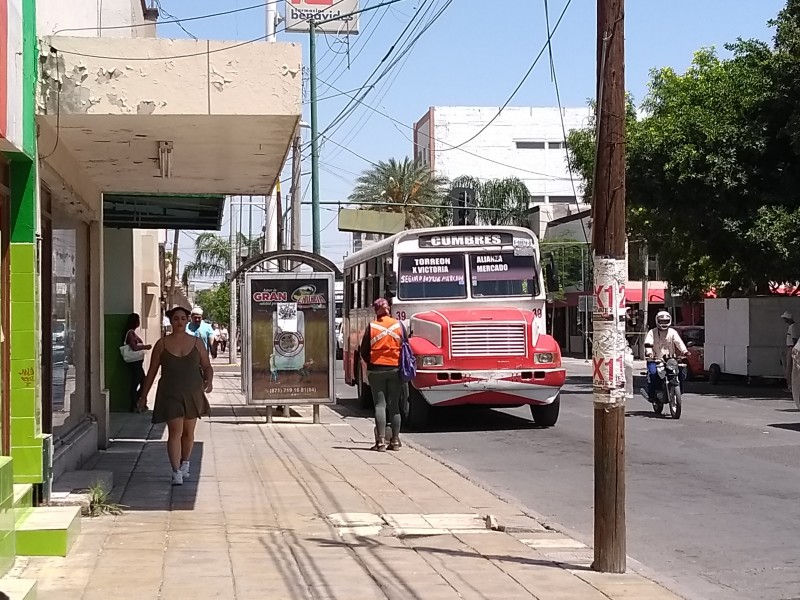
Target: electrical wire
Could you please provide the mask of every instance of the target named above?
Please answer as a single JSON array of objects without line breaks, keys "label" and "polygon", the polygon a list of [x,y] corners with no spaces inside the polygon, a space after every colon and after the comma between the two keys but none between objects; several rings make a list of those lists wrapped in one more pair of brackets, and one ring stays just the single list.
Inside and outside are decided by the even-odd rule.
[{"label": "electrical wire", "polygon": [[[271,4],[277,4],[283,0],[271,0],[264,3],[240,8],[178,19],[174,17],[172,20],[158,21],[158,25],[183,23],[224,16],[266,7]],[[57,36],[66,32],[97,31],[97,30],[104,31],[124,29],[132,29],[142,27],[150,27],[153,23],[140,23],[126,25],[93,27],[75,28],[66,28],[55,31],[52,36]]]},{"label": "electrical wire", "polygon": [[[458,150],[464,153],[483,160],[489,162],[512,169],[554,180],[566,179],[567,178],[558,177],[544,173],[512,165],[495,160],[463,148],[458,148]],[[409,125],[374,107],[366,103],[358,101],[370,110],[382,116],[392,122],[413,131],[414,127]],[[431,140],[444,146],[451,146],[450,144],[434,137],[430,136]],[[331,86],[332,89],[339,91],[335,86]],[[344,95],[350,95],[348,92]],[[331,141],[329,137],[327,141]]]},{"label": "electrical wire", "polygon": [[[547,30],[548,47],[548,51],[550,63],[551,76],[554,87],[560,118],[561,128],[564,141],[564,147],[568,173],[575,202],[577,208],[580,214],[581,209],[574,178],[571,160],[571,153],[567,142],[567,132],[566,128],[563,108],[552,46],[552,33],[550,27],[550,13],[548,0],[544,0],[545,21]],[[585,241],[589,245],[589,239],[587,230],[583,219],[580,219],[581,226]],[[589,260],[593,260],[591,256]]]},{"label": "electrical wire", "polygon": [[192,33],[182,24],[181,20],[176,17],[164,9],[161,3],[161,0],[154,0],[155,3],[160,14],[162,14],[168,18],[174,20],[177,25],[182,30],[193,39],[196,41],[198,38]]},{"label": "electrical wire", "polygon": [[[397,45],[400,43],[407,32],[412,26],[422,7],[426,5],[431,0],[423,0],[413,17],[390,47],[385,55],[360,87],[360,90],[364,90],[368,86],[371,79],[378,71],[383,63],[387,61]],[[351,108],[353,99],[345,105],[345,106],[322,133],[326,133],[332,127],[342,118],[346,116],[347,111]]]},{"label": "electrical wire", "polygon": [[59,62],[56,49],[52,48],[50,50],[55,57],[56,67],[57,101],[56,132],[56,138],[53,149],[46,156],[40,156],[40,160],[46,160],[55,154],[59,146],[60,138],[61,105],[61,95],[62,87]]},{"label": "electrical wire", "polygon": [[[379,76],[361,96],[361,100],[365,99],[368,94],[373,90],[378,82],[384,77],[390,73],[403,57],[407,56],[410,51],[421,37],[438,19],[451,4],[453,0],[447,0],[445,6],[426,23],[413,38],[410,35],[405,45],[397,54],[390,64],[386,66]],[[344,124],[344,118],[337,124],[333,123],[326,128],[325,133],[334,133]],[[435,10],[435,5],[431,3],[421,17],[424,19],[428,12]],[[348,136],[354,131],[361,131],[358,128],[361,121],[360,119],[349,133],[345,135]],[[359,105],[354,105],[353,108],[345,117],[346,118],[353,114]]]},{"label": "electrical wire", "polygon": [[493,118],[487,123],[475,134],[463,142],[450,148],[442,149],[441,151],[449,151],[454,149],[458,149],[479,137],[502,113],[508,106],[522,87],[537,65],[539,61],[548,49],[552,38],[558,29],[566,13],[573,0],[567,0],[567,1],[552,31],[548,34],[548,38],[540,51],[518,84]]},{"label": "electrical wire", "polygon": [[[249,45],[266,40],[267,34],[251,39],[215,49],[208,49],[204,51],[185,54],[181,55],[163,56],[156,57],[150,56],[145,57],[141,56],[136,57],[126,56],[105,56],[58,49],[62,54],[106,60],[143,61],[164,61],[198,57],[227,51]],[[330,9],[346,0],[336,0],[327,8]],[[287,30],[288,24],[278,30],[274,33],[281,33]]]}]

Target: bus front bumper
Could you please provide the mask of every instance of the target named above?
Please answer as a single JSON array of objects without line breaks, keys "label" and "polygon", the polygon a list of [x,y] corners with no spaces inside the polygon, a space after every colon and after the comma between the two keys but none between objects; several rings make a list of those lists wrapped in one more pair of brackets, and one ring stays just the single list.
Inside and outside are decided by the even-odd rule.
[{"label": "bus front bumper", "polygon": [[439,406],[469,405],[502,406],[513,406],[529,404],[550,404],[555,400],[566,379],[566,369],[560,367],[533,370],[495,371],[476,371],[456,372],[448,370],[418,370],[413,386],[423,395],[429,404]]}]

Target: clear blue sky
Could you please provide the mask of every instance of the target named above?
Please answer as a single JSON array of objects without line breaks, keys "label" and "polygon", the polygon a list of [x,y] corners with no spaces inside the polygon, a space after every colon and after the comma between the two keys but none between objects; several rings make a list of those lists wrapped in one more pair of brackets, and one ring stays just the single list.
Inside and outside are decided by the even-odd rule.
[{"label": "clear blue sky", "polygon": [[[410,126],[432,105],[500,106],[517,84],[546,39],[543,0],[508,0],[492,3],[469,0],[456,0],[415,45],[407,61],[400,63],[367,98],[366,102]],[[646,94],[650,69],[668,65],[680,71],[686,68],[696,50],[709,45],[718,47],[739,37],[770,40],[773,34],[766,24],[785,4],[784,0],[673,0],[666,2],[628,0],[626,18],[626,86],[638,101]],[[320,79],[346,91],[360,88],[423,1],[405,0],[362,16],[360,35],[350,37],[351,66],[348,71],[342,38],[318,39],[317,50]],[[573,0],[553,41],[554,57],[564,106],[580,106],[593,96],[595,84],[595,0]],[[331,138],[373,161],[412,154],[411,131],[361,106]],[[328,142],[321,153],[321,200],[346,200],[356,176],[370,164]],[[199,38],[246,40],[265,35],[264,7],[232,15],[184,24],[187,30]],[[547,62],[541,61],[511,104],[517,106],[554,106],[556,102]],[[161,0],[165,10],[182,18],[259,4],[259,0]],[[335,210],[330,208],[321,214],[323,252],[338,263],[347,250],[349,236],[336,231]],[[320,102],[320,127],[324,129],[349,100],[342,96]],[[301,43],[304,49],[304,65],[308,66],[308,34],[278,33],[278,41]],[[160,25],[159,37],[188,38],[176,24]],[[303,244],[311,247],[310,209],[303,208]],[[561,12],[567,0],[550,0],[551,24]],[[181,245],[181,261],[191,260],[191,238],[185,238]],[[336,93],[319,83],[319,97]],[[260,231],[262,212],[255,210],[253,219]],[[379,4],[380,0],[361,0],[361,7]],[[431,0],[434,5],[444,6],[447,0]],[[304,121],[309,121],[307,102],[304,106]],[[304,160],[303,171],[310,171],[310,161]],[[303,189],[310,179],[304,176]]]}]

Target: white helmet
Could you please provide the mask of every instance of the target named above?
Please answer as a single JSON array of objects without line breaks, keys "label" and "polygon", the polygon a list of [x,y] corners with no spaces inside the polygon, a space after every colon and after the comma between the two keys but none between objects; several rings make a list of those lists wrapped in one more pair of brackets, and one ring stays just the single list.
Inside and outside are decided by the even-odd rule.
[{"label": "white helmet", "polygon": [[666,310],[662,310],[657,313],[656,317],[656,321],[657,327],[661,330],[667,330],[671,326],[672,320],[670,313]]}]

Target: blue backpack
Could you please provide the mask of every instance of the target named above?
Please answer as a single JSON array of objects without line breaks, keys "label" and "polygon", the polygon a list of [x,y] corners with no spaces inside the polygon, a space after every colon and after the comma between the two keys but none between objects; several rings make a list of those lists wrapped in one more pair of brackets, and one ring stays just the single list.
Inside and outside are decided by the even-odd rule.
[{"label": "blue backpack", "polygon": [[407,333],[404,325],[401,320],[402,337],[399,369],[400,377],[403,382],[409,382],[415,378],[417,369],[416,358],[410,346]]}]

